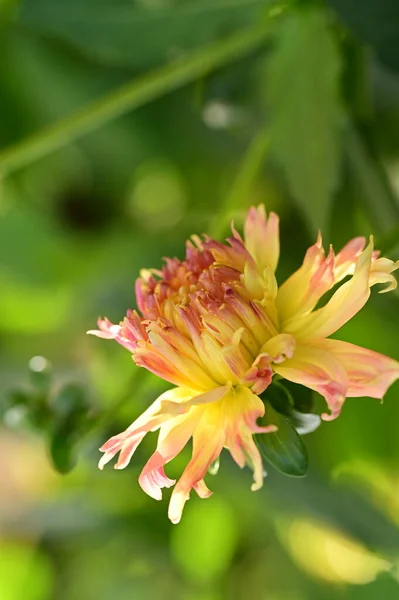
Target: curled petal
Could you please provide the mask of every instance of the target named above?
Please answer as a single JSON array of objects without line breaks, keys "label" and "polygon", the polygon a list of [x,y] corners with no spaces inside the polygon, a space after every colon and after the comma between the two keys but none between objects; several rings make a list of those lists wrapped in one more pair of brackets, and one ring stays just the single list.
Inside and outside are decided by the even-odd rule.
[{"label": "curled petal", "polygon": [[380,290],[380,293],[385,293],[393,290],[397,288],[397,281],[391,273],[399,269],[399,261],[395,262],[387,258],[382,257],[373,261],[370,270],[370,275],[369,282],[370,286],[377,284],[387,284],[384,288]]},{"label": "curled petal", "polygon": [[326,339],[317,341],[317,346],[323,350],[327,350],[337,358],[345,370],[348,378],[348,384],[347,397],[369,397],[382,399],[388,389],[399,377],[399,362],[384,355],[346,342],[332,339]]},{"label": "curled petal", "polygon": [[359,236],[349,241],[336,256],[334,268],[334,282],[337,283],[343,279],[348,275],[352,275],[354,272],[357,259],[364,250],[366,243],[366,237]]},{"label": "curled petal", "polygon": [[330,420],[336,418],[339,414],[347,394],[348,384],[348,378],[344,368],[341,363],[332,352],[320,348],[315,345],[298,344],[293,358],[286,361],[280,365],[274,365],[274,371],[289,381],[303,385],[319,393],[325,397],[328,406],[331,414],[324,413],[321,417],[325,420]]},{"label": "curled petal", "polygon": [[179,522],[186,502],[189,498],[191,489],[195,487],[201,490],[201,483],[209,467],[220,454],[224,444],[224,430],[216,428],[206,420],[202,420],[197,427],[193,435],[193,453],[191,459],[179,480],[173,490],[170,501],[168,514],[171,522],[175,524]]},{"label": "curled petal", "polygon": [[313,309],[318,301],[334,284],[334,254],[331,248],[327,258],[323,249],[321,236],[320,233],[315,244],[307,250],[302,266],[282,284],[278,291],[276,302],[280,318],[283,325],[290,322],[296,317],[307,314]]},{"label": "curled petal", "polygon": [[227,239],[230,245],[229,247],[220,242],[214,240],[208,237],[205,237],[204,248],[211,253],[215,261],[219,264],[236,269],[242,273],[247,262],[254,262],[252,257],[240,237],[234,236]]},{"label": "curled petal", "polygon": [[270,362],[278,364],[284,362],[284,361],[293,357],[295,351],[296,343],[295,338],[289,334],[283,333],[275,336],[266,342],[261,349],[261,353],[269,356]]},{"label": "curled petal", "polygon": [[99,330],[91,330],[87,331],[88,334],[97,336],[97,337],[105,339],[114,339],[120,334],[121,326],[117,325],[111,323],[107,317],[103,319],[99,318],[97,322]]},{"label": "curled petal", "polygon": [[97,323],[100,330],[89,330],[87,333],[103,339],[113,339],[131,352],[134,352],[137,340],[129,329],[123,326],[123,323],[117,325],[110,322],[107,318],[104,319],[98,319]]},{"label": "curled petal", "polygon": [[193,489],[197,492],[198,496],[203,499],[209,498],[213,493],[207,486],[204,480],[201,480],[197,482],[197,483],[193,485]]},{"label": "curled petal", "polygon": [[[263,402],[247,388],[243,385],[231,390],[223,400],[203,409],[202,417],[193,433],[193,451],[192,458],[175,487],[172,493],[169,509],[169,517],[173,523],[179,522],[185,504],[193,488],[208,496],[210,492],[205,489],[202,481],[210,466],[218,457],[224,445],[229,449],[235,461],[242,467],[247,464],[251,467],[254,473],[254,483],[251,489],[259,489],[263,480],[263,470],[261,458],[252,438],[252,434],[260,429],[255,421],[264,414],[265,408]],[[270,426],[262,430],[275,431],[275,426]]]},{"label": "curled petal", "polygon": [[297,339],[306,340],[323,338],[329,336],[341,327],[359,311],[367,301],[370,294],[369,277],[373,248],[373,242],[371,237],[369,244],[359,257],[357,261],[355,271],[353,276],[350,280],[339,287],[330,300],[325,306],[307,315],[293,319],[284,327],[285,331],[294,335]]},{"label": "curled petal", "polygon": [[161,500],[162,496],[162,488],[174,485],[175,481],[168,478],[164,472],[164,466],[179,454],[193,434],[195,428],[198,423],[201,416],[201,410],[194,410],[162,426],[160,432],[156,451],[150,458],[144,467],[139,477],[139,483],[143,490],[150,496],[157,500]]},{"label": "curled petal", "polygon": [[[147,432],[156,430],[174,416],[175,411],[171,411],[171,402],[181,405],[192,397],[193,392],[183,388],[175,388],[164,393],[123,432],[109,439],[100,449],[104,454],[99,463],[100,470],[119,452],[121,453],[115,468],[121,469],[126,467],[137,447]],[[186,409],[182,409],[182,412],[186,412],[191,407],[188,405]]]},{"label": "curled petal", "polygon": [[255,360],[242,379],[242,383],[251,387],[252,392],[257,395],[259,395],[265,391],[272,381],[273,371],[270,365],[270,357],[265,354],[260,354]]}]

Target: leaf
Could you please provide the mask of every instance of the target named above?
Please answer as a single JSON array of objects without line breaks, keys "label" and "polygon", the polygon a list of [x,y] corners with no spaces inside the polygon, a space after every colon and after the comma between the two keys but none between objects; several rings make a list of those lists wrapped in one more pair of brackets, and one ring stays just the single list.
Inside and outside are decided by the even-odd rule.
[{"label": "leaf", "polygon": [[311,229],[316,231],[326,225],[330,213],[332,196],[338,182],[340,150],[340,116],[341,110],[339,98],[340,57],[332,33],[329,29],[325,13],[318,10],[290,13],[277,31],[276,46],[269,63],[267,86],[269,106],[271,149],[282,168],[292,195],[303,212]]},{"label": "leaf", "polygon": [[68,473],[75,467],[77,462],[76,441],[76,432],[68,427],[66,423],[62,423],[56,425],[52,432],[49,446],[49,450],[53,466],[59,473],[64,474]]},{"label": "leaf", "polygon": [[347,163],[352,183],[373,225],[374,232],[381,235],[390,230],[399,217],[399,210],[395,195],[382,165],[369,151],[362,138],[354,127],[348,122],[345,140],[345,147]]},{"label": "leaf", "polygon": [[225,34],[255,22],[267,6],[271,4],[270,0],[218,0],[218,2],[197,0],[182,4],[162,7],[138,6],[134,3],[118,2],[107,0],[94,5],[89,1],[67,3],[50,0],[26,0],[22,4],[20,19],[24,26],[29,26],[41,34],[55,36],[73,45],[91,58],[105,64],[132,66],[136,68],[146,68],[162,63],[185,52],[210,42]]},{"label": "leaf", "polygon": [[283,385],[280,381],[274,381],[267,391],[264,395],[265,401],[270,403],[274,410],[283,415],[288,419],[296,430],[298,434],[302,435],[313,432],[320,426],[321,422],[319,415],[310,413],[310,408],[302,412],[301,408],[304,404],[304,400],[309,404],[309,396],[312,400],[312,392],[302,386],[294,385],[291,392],[285,381]]},{"label": "leaf", "polygon": [[55,397],[51,401],[51,405],[53,412],[53,420],[50,435],[49,451],[54,468],[61,473],[65,474],[69,472],[75,467],[78,457],[78,443],[82,437],[92,425],[89,414],[90,408],[85,389],[80,385],[76,383],[68,383],[63,386]]},{"label": "leaf", "polygon": [[262,424],[275,424],[278,428],[277,432],[264,434],[255,434],[254,439],[263,457],[267,460],[278,470],[287,475],[295,477],[302,477],[306,475],[308,467],[308,458],[306,448],[296,430],[290,419],[276,411],[270,404],[267,404],[265,416],[262,421]]},{"label": "leaf", "polygon": [[226,39],[210,44],[206,47],[174,61],[169,65],[145,74],[140,78],[136,78],[78,111],[20,142],[13,145],[0,152],[0,173],[9,173],[28,165],[32,162],[71,143],[86,134],[102,126],[118,117],[197,79],[252,52],[260,46],[270,34],[270,29],[262,21],[253,27],[244,29]]},{"label": "leaf", "polygon": [[374,47],[380,59],[393,70],[399,71],[399,47],[398,42],[399,20],[399,3],[394,0],[354,0],[349,1],[345,0],[329,0],[329,4],[337,11],[344,21],[363,42]]},{"label": "leaf", "polygon": [[89,404],[86,396],[86,392],[84,388],[78,384],[74,383],[66,383],[60,390],[51,403],[55,414],[62,420],[71,419],[80,421],[82,417],[85,417],[89,409]]}]

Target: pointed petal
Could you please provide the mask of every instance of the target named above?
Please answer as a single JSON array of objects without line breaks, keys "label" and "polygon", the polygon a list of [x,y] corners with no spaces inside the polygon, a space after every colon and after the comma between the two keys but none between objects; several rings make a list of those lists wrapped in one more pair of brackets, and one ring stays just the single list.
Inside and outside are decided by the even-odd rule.
[{"label": "pointed petal", "polygon": [[372,263],[370,271],[370,281],[369,279],[370,286],[377,284],[387,284],[384,288],[380,290],[380,293],[385,293],[393,290],[397,288],[397,281],[391,273],[399,269],[399,261],[395,262],[387,258],[381,257],[383,258],[378,258]]},{"label": "pointed petal", "polygon": [[250,208],[244,226],[245,246],[255,261],[260,273],[268,266],[274,271],[276,270],[279,258],[279,218],[275,213],[271,212],[267,218],[264,204],[259,206]]},{"label": "pointed petal", "polygon": [[335,283],[337,283],[343,279],[348,275],[352,275],[354,272],[357,259],[364,250],[366,243],[366,238],[359,236],[349,241],[336,256],[334,270],[334,275]]},{"label": "pointed petal", "polygon": [[[99,463],[100,470],[120,451],[120,456],[115,468],[122,469],[126,467],[137,447],[147,432],[155,430],[175,416],[170,410],[171,404],[184,406],[184,401],[191,398],[192,392],[182,388],[175,388],[164,393],[141,415],[123,432],[109,439],[100,449],[104,454]],[[180,412],[187,412],[190,407],[182,408]]]},{"label": "pointed petal", "polygon": [[349,382],[347,397],[369,397],[382,399],[388,389],[399,377],[399,362],[384,355],[346,342],[330,339],[318,341],[318,346],[331,352],[340,362],[343,366],[347,374]]},{"label": "pointed petal", "polygon": [[179,522],[186,502],[189,498],[191,489],[196,486],[202,481],[209,467],[220,454],[224,444],[224,431],[219,427],[215,427],[213,423],[206,418],[200,422],[195,431],[193,437],[193,452],[192,457],[181,477],[174,488],[170,501],[168,515],[171,522],[175,524]]},{"label": "pointed petal", "polygon": [[329,351],[312,345],[298,344],[293,358],[284,362],[280,365],[274,365],[274,371],[289,381],[301,384],[323,395],[331,412],[331,415],[323,414],[322,419],[329,420],[336,418],[339,414],[347,393],[348,383],[347,375],[340,361]]},{"label": "pointed petal", "polygon": [[323,249],[321,236],[320,233],[315,244],[307,250],[302,266],[288,278],[280,287],[277,294],[276,303],[281,322],[283,326],[288,323],[294,318],[308,313],[314,308],[318,301],[334,284],[334,254],[331,248],[327,258]]},{"label": "pointed petal", "polygon": [[372,237],[370,243],[358,259],[353,277],[339,288],[325,306],[307,315],[293,319],[284,327],[285,331],[292,334],[298,339],[305,340],[318,339],[327,337],[340,328],[358,312],[368,300],[370,294],[369,277],[373,248]]},{"label": "pointed petal", "polygon": [[160,432],[156,451],[150,458],[144,467],[139,477],[139,483],[143,490],[150,496],[157,500],[162,500],[162,487],[170,487],[176,482],[166,477],[163,467],[180,453],[191,437],[196,426],[201,416],[201,410],[194,410],[187,414],[176,418],[162,426]]}]

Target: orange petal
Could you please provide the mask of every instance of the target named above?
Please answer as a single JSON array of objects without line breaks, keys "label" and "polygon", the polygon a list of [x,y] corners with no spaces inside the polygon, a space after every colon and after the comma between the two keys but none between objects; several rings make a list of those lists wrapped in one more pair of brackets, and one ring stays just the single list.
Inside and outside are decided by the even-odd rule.
[{"label": "orange petal", "polygon": [[248,212],[248,215],[244,224],[244,228],[245,246],[253,258],[260,272],[269,267],[274,271],[276,270],[279,258],[279,218],[275,213],[271,212],[267,218],[264,204],[257,207],[251,207]]},{"label": "orange petal", "polygon": [[338,359],[343,366],[347,374],[349,382],[347,393],[347,397],[369,397],[382,399],[388,389],[399,377],[399,362],[384,355],[346,342],[330,339],[317,341],[317,346],[330,352]]},{"label": "orange petal", "polygon": [[309,313],[315,306],[318,301],[334,284],[334,254],[331,248],[327,258],[323,249],[321,236],[320,233],[315,244],[307,250],[302,266],[288,278],[280,287],[277,294],[276,303],[282,327],[296,317]]},{"label": "orange petal", "polygon": [[323,395],[332,414],[323,414],[322,418],[326,420],[330,420],[338,416],[345,399],[348,387],[348,380],[347,375],[340,361],[335,357],[333,353],[312,345],[298,344],[293,358],[286,361],[280,365],[273,365],[274,371],[286,379],[295,383],[301,384]]},{"label": "orange petal", "polygon": [[292,319],[284,328],[285,331],[302,340],[318,339],[327,337],[344,325],[349,320],[364,306],[370,296],[369,277],[373,248],[373,242],[371,237],[370,243],[358,259],[353,277],[339,288],[325,306],[311,313],[304,316]]}]

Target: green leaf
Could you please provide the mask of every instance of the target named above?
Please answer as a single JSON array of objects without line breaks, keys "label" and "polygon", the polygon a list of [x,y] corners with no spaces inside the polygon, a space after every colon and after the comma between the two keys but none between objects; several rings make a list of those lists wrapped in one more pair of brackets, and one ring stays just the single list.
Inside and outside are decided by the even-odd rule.
[{"label": "green leaf", "polygon": [[328,26],[326,14],[320,10],[291,13],[281,24],[277,31],[276,46],[269,63],[267,86],[269,105],[271,144],[270,148],[283,170],[291,193],[303,212],[311,230],[316,231],[327,224],[330,212],[332,196],[338,182],[340,150],[340,131],[341,109],[339,98],[340,57],[334,38]]},{"label": "green leaf", "polygon": [[266,404],[266,415],[263,419],[261,424],[275,424],[278,428],[277,432],[264,434],[257,434],[254,436],[256,444],[264,458],[269,462],[278,470],[287,475],[295,477],[302,477],[306,475],[308,467],[308,458],[306,448],[296,430],[290,419],[276,411],[270,404]]},{"label": "green leaf", "polygon": [[86,414],[89,408],[89,404],[86,396],[86,392],[79,384],[73,383],[68,383],[63,386],[55,397],[51,402],[53,410],[62,420],[71,419],[75,419],[79,420],[82,416]]},{"label": "green leaf", "polygon": [[352,179],[354,188],[366,211],[373,226],[373,231],[381,236],[390,230],[399,217],[399,210],[395,195],[383,166],[367,147],[365,142],[352,124],[348,122],[345,138],[345,144],[346,158],[349,170],[349,174]]},{"label": "green leaf", "polygon": [[283,385],[280,381],[274,381],[268,389],[266,394],[267,400],[277,412],[287,417],[296,430],[298,434],[303,435],[314,431],[321,425],[321,419],[319,415],[310,412],[312,405],[312,392],[303,386],[295,385],[289,389],[285,381]]},{"label": "green leaf", "polygon": [[62,423],[56,425],[51,434],[49,449],[51,460],[54,467],[59,473],[65,474],[71,471],[75,466],[77,462],[76,439],[76,432],[69,427],[67,423]]},{"label": "green leaf", "polygon": [[270,0],[206,0],[195,0],[188,3],[157,7],[107,0],[100,2],[93,6],[91,2],[78,2],[66,3],[55,0],[24,0],[20,18],[23,24],[42,34],[54,36],[66,41],[91,58],[108,65],[124,65],[139,68],[147,68],[163,63],[169,59],[208,43],[223,35],[255,22],[261,15],[267,6],[271,4]]},{"label": "green leaf", "polygon": [[260,46],[270,34],[270,28],[266,22],[261,21],[252,27],[243,30],[233,35],[174,61],[167,66],[157,69],[131,81],[73,114],[63,119],[19,143],[13,145],[0,152],[0,173],[4,174],[19,169],[44,156],[71,143],[86,134],[102,126],[118,117],[184,85],[208,74],[212,71],[251,53]]},{"label": "green leaf", "polygon": [[393,70],[399,71],[399,47],[398,43],[399,13],[399,3],[395,0],[352,0],[349,2],[346,0],[329,0],[329,4],[335,9],[345,22],[361,40],[375,49],[379,58]]}]

